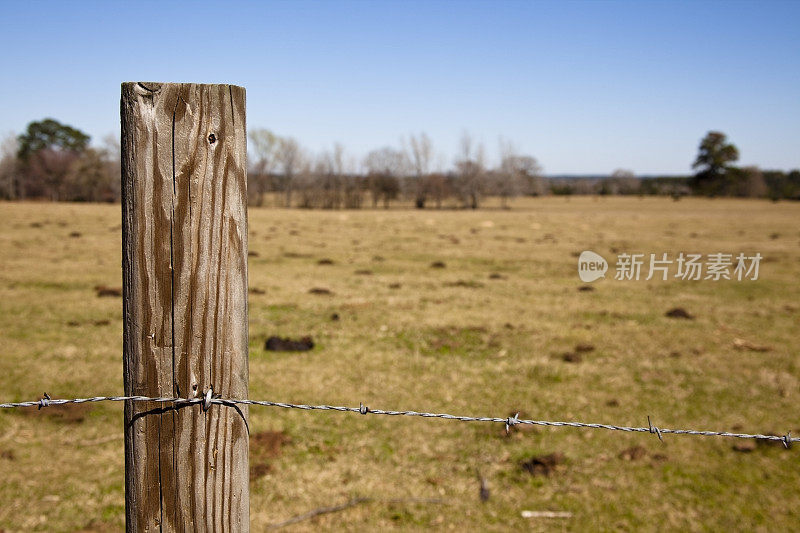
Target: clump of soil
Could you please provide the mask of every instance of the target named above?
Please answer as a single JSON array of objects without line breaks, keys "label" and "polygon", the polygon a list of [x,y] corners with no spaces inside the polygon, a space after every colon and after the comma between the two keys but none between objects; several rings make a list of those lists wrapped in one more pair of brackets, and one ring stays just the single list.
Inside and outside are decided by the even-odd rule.
[{"label": "clump of soil", "polygon": [[572,352],[565,352],[562,356],[562,360],[566,362],[573,363],[579,363],[583,361],[583,357],[580,353]]},{"label": "clump of soil", "polygon": [[106,319],[99,319],[101,320],[96,320],[92,321],[92,325],[97,327],[109,325],[110,321]]},{"label": "clump of soil", "polygon": [[320,295],[332,295],[333,293],[330,289],[319,287],[314,287],[309,290],[310,295],[311,294]]},{"label": "clump of soil", "polygon": [[400,283],[392,283],[387,286],[391,289],[398,289],[402,288],[402,284]]},{"label": "clump of soil", "polygon": [[595,287],[587,285],[581,285],[583,286],[579,286],[577,290],[581,292],[590,292],[595,291]]},{"label": "clump of soil", "polygon": [[310,336],[305,336],[299,339],[283,338],[276,336],[271,336],[266,340],[265,347],[266,351],[286,351],[290,352],[305,351],[310,351],[314,346],[314,342]]},{"label": "clump of soil", "polygon": [[436,262],[432,262],[430,265],[431,268],[441,269],[446,268],[446,264],[444,262],[440,261],[434,261]]},{"label": "clump of soil", "polygon": [[594,345],[582,343],[575,346],[575,352],[580,353],[586,353],[594,351],[595,348]]},{"label": "clump of soil", "polygon": [[337,313],[332,313],[330,317],[331,321],[339,321],[340,319],[340,315]]},{"label": "clump of soil", "polygon": [[260,288],[255,287],[251,287],[248,292],[251,294],[256,295],[262,295],[266,293],[266,291]]},{"label": "clump of soil", "polygon": [[680,319],[686,319],[690,320],[696,318],[683,308],[681,307],[677,307],[672,309],[671,309],[665,313],[665,317]]},{"label": "clump of soil", "polygon": [[637,445],[623,450],[619,453],[618,458],[629,461],[635,461],[643,458],[647,455],[647,451],[644,447]]},{"label": "clump of soil", "polygon": [[281,455],[283,447],[291,442],[290,438],[284,431],[272,431],[268,430],[252,434],[250,438],[250,479],[253,480],[260,478],[273,470],[271,461],[275,459]]},{"label": "clump of soil", "polygon": [[496,280],[504,280],[508,278],[502,274],[494,272],[489,274],[489,279]]},{"label": "clump of soil", "polygon": [[475,289],[476,288],[480,288],[485,287],[483,283],[477,281],[457,280],[458,281],[444,283],[444,287],[454,287],[471,288]]},{"label": "clump of soil", "polygon": [[564,453],[557,452],[546,455],[532,457],[529,459],[520,463],[520,467],[525,471],[534,476],[538,475],[549,476],[557,470],[565,461]]},{"label": "clump of soil", "polygon": [[94,287],[97,297],[122,297],[122,288],[118,287],[110,287],[103,285],[98,285]]},{"label": "clump of soil", "polygon": [[248,257],[259,257],[259,253],[254,251],[248,251]]},{"label": "clump of soil", "polygon": [[335,263],[332,259],[326,258],[322,258],[317,261],[317,264],[320,265],[324,266],[328,265],[332,265]]},{"label": "clump of soil", "polygon": [[74,231],[69,234],[70,239],[71,238],[78,238],[82,236],[82,235],[80,232]]}]

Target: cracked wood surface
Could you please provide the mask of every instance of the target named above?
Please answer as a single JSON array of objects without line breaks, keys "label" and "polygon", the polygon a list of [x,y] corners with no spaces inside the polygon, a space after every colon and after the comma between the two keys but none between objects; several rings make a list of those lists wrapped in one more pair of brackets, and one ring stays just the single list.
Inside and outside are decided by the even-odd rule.
[{"label": "cracked wood surface", "polygon": [[[224,397],[247,398],[248,376],[246,161],[245,90],[236,86],[135,82],[122,84],[121,113],[123,248],[124,382],[125,395],[197,397],[210,387]],[[128,531],[243,531],[249,530],[248,409],[215,405],[203,412],[201,404],[170,409],[156,403],[125,403],[126,522]]]}]

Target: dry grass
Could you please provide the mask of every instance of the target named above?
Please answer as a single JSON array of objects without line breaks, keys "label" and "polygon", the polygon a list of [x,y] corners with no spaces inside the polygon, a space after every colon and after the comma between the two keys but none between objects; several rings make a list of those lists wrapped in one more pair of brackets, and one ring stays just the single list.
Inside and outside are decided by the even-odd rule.
[{"label": "dry grass", "polygon": [[[257,209],[250,210],[250,393],[252,398],[430,410],[481,415],[508,415],[646,425],[646,414],[663,426],[798,434],[800,318],[800,205],[754,201],[611,198],[551,198],[518,202],[514,210],[318,212]],[[798,451],[766,446],[734,450],[734,441],[671,436],[662,445],[655,437],[572,429],[537,429],[504,435],[502,426],[252,408],[251,429],[261,447],[251,485],[252,530],[316,508],[367,496],[377,500],[298,524],[294,530],[337,528],[356,530],[441,528],[459,530],[562,529],[787,529],[798,524]],[[96,287],[120,286],[119,206],[0,203],[0,399],[27,400],[47,391],[55,397],[121,392],[121,305],[118,297],[97,297]],[[119,530],[124,521],[122,415],[120,405],[98,404],[90,410],[55,416],[0,412],[0,530]],[[757,282],[599,281],[590,292],[579,291],[575,255],[586,248],[613,259],[616,252],[761,252],[766,258]],[[316,345],[310,353],[265,352],[264,340],[271,335],[296,338],[311,334]],[[521,510],[572,512],[569,519],[522,519]],[[489,484],[490,500],[481,503],[476,468]],[[445,503],[386,503],[386,499],[437,498]],[[664,313],[681,306],[695,319],[673,320]]]}]

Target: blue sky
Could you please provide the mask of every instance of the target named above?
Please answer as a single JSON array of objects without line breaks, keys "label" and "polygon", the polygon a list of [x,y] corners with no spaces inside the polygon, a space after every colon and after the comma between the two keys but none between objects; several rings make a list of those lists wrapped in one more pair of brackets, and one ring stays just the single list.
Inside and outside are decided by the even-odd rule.
[{"label": "blue sky", "polygon": [[50,116],[82,129],[97,139],[119,130],[119,84],[123,81],[189,81],[239,84],[247,88],[248,125],[296,137],[311,153],[327,149],[339,140],[354,157],[385,145],[397,146],[410,133],[427,132],[446,167],[451,164],[464,129],[486,145],[490,163],[495,160],[500,135],[514,142],[520,151],[537,157],[548,173],[602,173],[625,167],[641,174],[688,173],[700,139],[711,128],[725,132],[741,151],[741,163],[781,169],[800,168],[800,2],[355,2],[204,2],[182,3],[122,2],[0,2],[0,134],[22,131],[28,122]]}]

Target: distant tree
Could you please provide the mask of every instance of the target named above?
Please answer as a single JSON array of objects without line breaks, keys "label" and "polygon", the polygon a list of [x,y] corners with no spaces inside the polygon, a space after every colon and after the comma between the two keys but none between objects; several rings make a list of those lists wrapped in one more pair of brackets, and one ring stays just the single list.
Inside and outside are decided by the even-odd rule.
[{"label": "distant tree", "polygon": [[500,143],[500,150],[501,158],[500,167],[492,175],[491,184],[492,192],[500,197],[502,207],[507,208],[509,199],[522,194],[538,195],[544,193],[544,186],[541,174],[541,168],[534,157],[518,154],[516,149],[512,143],[501,138]]},{"label": "distant tree", "polygon": [[726,193],[734,196],[743,197],[763,198],[768,196],[768,187],[763,173],[757,166],[749,166],[742,168],[732,168],[728,169],[728,182],[729,188]]},{"label": "distant tree", "polygon": [[293,180],[297,172],[303,165],[305,159],[299,144],[294,138],[282,138],[278,144],[278,149],[277,158],[282,170],[283,190],[285,194],[285,207],[291,207],[292,201]]},{"label": "distant tree", "polygon": [[248,176],[248,193],[253,204],[257,206],[263,205],[265,194],[268,188],[270,177],[275,168],[278,158],[281,139],[268,129],[253,129],[248,132],[253,163]]},{"label": "distant tree", "polygon": [[729,143],[725,134],[717,131],[709,131],[701,141],[696,160],[691,167],[698,171],[693,180],[693,185],[696,191],[702,194],[711,195],[724,194],[726,175],[730,164],[738,160],[739,152],[735,145]]},{"label": "distant tree", "polygon": [[17,176],[18,172],[17,158],[18,146],[17,136],[12,133],[7,135],[0,143],[0,198],[12,200],[16,199],[19,195],[18,189],[19,185]]},{"label": "distant tree", "polygon": [[71,166],[87,148],[90,137],[77,129],[50,118],[29,123],[25,132],[18,137],[18,150],[17,154],[25,180],[24,193],[48,196],[54,200],[59,200],[62,193],[63,182]]},{"label": "distant tree", "polygon": [[599,194],[624,195],[636,194],[640,192],[640,180],[636,178],[633,171],[625,169],[616,169],[609,178],[602,179],[599,185]]},{"label": "distant tree", "polygon": [[432,143],[429,137],[423,132],[418,136],[412,135],[409,140],[410,152],[410,160],[414,171],[415,183],[415,207],[421,209],[425,207],[428,193],[428,184],[426,178],[428,174],[433,152]]},{"label": "distant tree", "polygon": [[475,144],[470,134],[465,131],[462,135],[460,143],[460,152],[455,162],[458,179],[457,186],[464,206],[477,210],[481,198],[485,190],[485,183],[486,175],[484,161],[484,150],[482,144]]},{"label": "distant tree", "polygon": [[376,207],[381,199],[385,208],[389,207],[389,202],[398,197],[400,190],[400,179],[408,174],[410,165],[406,152],[389,147],[385,147],[370,152],[365,158],[364,163],[368,173],[367,178],[372,198],[373,207]]}]

